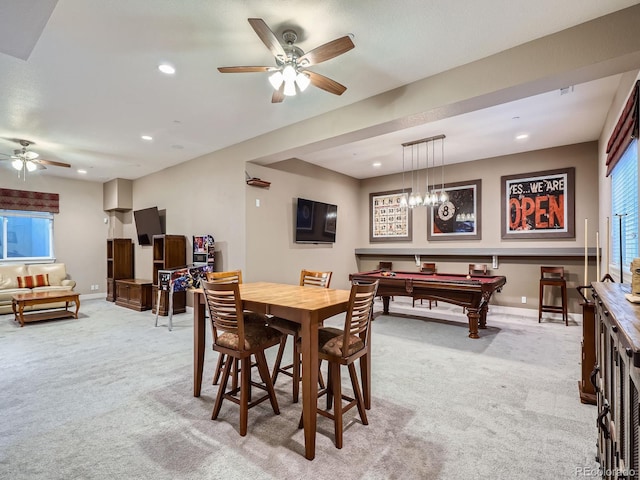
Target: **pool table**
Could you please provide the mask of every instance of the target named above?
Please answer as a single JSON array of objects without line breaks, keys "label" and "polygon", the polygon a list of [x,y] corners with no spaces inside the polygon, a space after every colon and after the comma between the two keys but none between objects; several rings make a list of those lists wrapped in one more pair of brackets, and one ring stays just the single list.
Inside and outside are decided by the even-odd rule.
[{"label": "pool table", "polygon": [[500,290],[506,284],[506,277],[489,275],[483,276],[471,276],[459,274],[409,272],[392,272],[380,270],[350,274],[350,280],[361,281],[380,281],[377,293],[383,300],[383,310],[384,314],[389,314],[389,299],[393,296],[407,296],[417,299],[428,299],[446,302],[466,307],[469,326],[469,338],[479,339],[478,328],[486,328],[486,315],[489,301],[493,293]]}]

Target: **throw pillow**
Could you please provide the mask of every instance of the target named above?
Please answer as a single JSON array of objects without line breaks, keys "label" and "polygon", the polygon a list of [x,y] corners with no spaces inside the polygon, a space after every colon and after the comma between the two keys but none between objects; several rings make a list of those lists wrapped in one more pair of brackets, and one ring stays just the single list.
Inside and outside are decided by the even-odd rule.
[{"label": "throw pillow", "polygon": [[28,276],[23,276],[17,277],[18,283],[19,288],[31,288],[45,286],[49,286],[48,274],[40,274],[36,275]]}]

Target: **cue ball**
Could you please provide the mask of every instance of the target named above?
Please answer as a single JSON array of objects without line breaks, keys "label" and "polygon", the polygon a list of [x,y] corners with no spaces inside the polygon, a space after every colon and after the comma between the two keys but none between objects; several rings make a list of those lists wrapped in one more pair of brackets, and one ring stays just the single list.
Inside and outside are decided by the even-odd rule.
[{"label": "cue ball", "polygon": [[468,279],[472,278],[471,277],[469,273],[466,277]]}]

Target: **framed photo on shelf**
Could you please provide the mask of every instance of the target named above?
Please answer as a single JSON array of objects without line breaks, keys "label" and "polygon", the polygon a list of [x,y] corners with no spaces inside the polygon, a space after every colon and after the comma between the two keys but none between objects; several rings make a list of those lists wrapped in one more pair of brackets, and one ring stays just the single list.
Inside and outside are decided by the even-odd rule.
[{"label": "framed photo on shelf", "polygon": [[468,181],[445,184],[444,189],[449,197],[447,201],[438,206],[427,208],[427,241],[481,239],[481,213],[480,209],[481,193],[481,179]]},{"label": "framed photo on shelf", "polygon": [[539,239],[562,238],[575,238],[575,225],[574,221],[575,205],[574,189],[575,175],[575,167],[544,171],[501,177],[501,231],[503,239]]},{"label": "framed photo on shelf", "polygon": [[407,196],[412,190],[395,190],[384,192],[370,193],[369,207],[370,211],[370,242],[406,242],[412,240],[412,216],[409,208],[399,205],[404,192]]}]

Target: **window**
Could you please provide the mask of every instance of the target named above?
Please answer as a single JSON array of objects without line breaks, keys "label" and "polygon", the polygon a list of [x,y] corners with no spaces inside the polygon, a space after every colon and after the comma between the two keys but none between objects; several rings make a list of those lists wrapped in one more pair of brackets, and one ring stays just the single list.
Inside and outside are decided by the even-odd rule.
[{"label": "window", "polygon": [[610,261],[617,271],[622,265],[623,273],[629,272],[630,265],[633,259],[638,257],[639,224],[638,219],[638,193],[639,189],[638,176],[638,142],[636,138],[628,146],[612,171],[612,179],[611,192],[612,220],[611,245],[612,257]]},{"label": "window", "polygon": [[8,261],[15,260],[25,261],[34,260],[40,261],[54,259],[53,244],[53,213],[26,211],[0,210],[0,260]]}]

